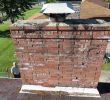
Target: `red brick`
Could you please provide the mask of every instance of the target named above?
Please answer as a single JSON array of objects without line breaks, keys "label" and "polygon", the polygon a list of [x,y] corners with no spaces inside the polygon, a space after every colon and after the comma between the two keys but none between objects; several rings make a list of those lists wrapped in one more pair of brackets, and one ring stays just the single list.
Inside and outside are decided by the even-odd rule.
[{"label": "red brick", "polygon": [[32,25],[33,26],[25,26],[24,29],[21,27],[14,27],[16,26],[11,27],[11,36],[13,39],[14,44],[16,49],[16,53],[18,58],[21,74],[23,83],[30,84],[34,84],[48,86],[54,86],[58,85],[63,86],[69,86],[88,87],[96,87],[98,83],[99,78],[102,64],[103,64],[103,59],[107,44],[107,42],[104,38],[110,35],[109,34],[108,28],[100,26],[91,28],[93,27],[91,26],[85,25],[57,26],[59,27],[53,26],[47,26],[39,25],[36,27]]}]

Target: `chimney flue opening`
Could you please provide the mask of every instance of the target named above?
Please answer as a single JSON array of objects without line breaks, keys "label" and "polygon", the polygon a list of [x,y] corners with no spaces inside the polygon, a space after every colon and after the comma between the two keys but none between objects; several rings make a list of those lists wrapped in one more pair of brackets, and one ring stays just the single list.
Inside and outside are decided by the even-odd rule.
[{"label": "chimney flue opening", "polygon": [[49,17],[51,21],[59,22],[63,22],[66,18],[66,15],[64,14],[50,14]]}]

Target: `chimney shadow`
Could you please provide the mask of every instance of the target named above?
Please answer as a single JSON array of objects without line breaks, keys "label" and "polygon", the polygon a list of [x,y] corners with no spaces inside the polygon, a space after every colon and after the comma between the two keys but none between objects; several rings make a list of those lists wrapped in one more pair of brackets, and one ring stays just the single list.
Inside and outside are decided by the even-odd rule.
[{"label": "chimney shadow", "polygon": [[74,24],[100,24],[100,22],[99,22],[95,19],[66,19],[64,23],[72,25],[71,24],[73,25]]},{"label": "chimney shadow", "polygon": [[110,93],[110,83],[104,83],[100,82],[97,87],[97,89],[98,89],[100,94]]}]

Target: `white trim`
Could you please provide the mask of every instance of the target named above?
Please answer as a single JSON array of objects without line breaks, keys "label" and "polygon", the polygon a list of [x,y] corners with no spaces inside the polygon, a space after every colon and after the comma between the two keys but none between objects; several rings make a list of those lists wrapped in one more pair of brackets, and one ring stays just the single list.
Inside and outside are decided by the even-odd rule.
[{"label": "white trim", "polygon": [[[25,93],[34,94],[38,94],[40,90],[41,91],[43,92],[41,93],[45,92],[43,93],[47,92],[49,94],[55,94],[56,91],[58,95],[58,91],[59,92],[61,93],[61,92],[65,94],[65,92],[68,96],[72,96],[87,97],[91,97],[100,98],[100,95],[97,89],[95,88],[85,88],[71,87],[58,87],[60,86],[52,87],[46,87],[38,85],[22,85],[22,87],[20,91],[20,93]],[[31,92],[34,91],[36,92]]]}]

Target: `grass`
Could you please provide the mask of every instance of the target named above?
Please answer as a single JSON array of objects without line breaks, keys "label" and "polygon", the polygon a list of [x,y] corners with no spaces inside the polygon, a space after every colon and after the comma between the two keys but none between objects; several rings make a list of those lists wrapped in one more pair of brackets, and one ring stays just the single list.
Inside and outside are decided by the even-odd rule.
[{"label": "grass", "polygon": [[33,8],[29,10],[28,9],[25,13],[24,11],[24,19],[28,19],[30,17],[34,14],[40,11],[41,7],[39,6]]},{"label": "grass", "polygon": [[0,38],[0,67],[1,71],[5,71],[6,69],[11,67],[12,66],[12,62],[16,60],[16,56],[15,58],[14,53],[15,52],[11,38]]},{"label": "grass", "polygon": [[9,29],[9,24],[10,26],[9,22],[4,22],[6,23],[0,24],[0,31],[4,31]]},{"label": "grass", "polygon": [[1,37],[4,38],[9,38],[10,37],[9,33],[10,34],[9,30],[9,26],[10,26],[9,22],[5,22],[2,24],[0,24],[0,39]]},{"label": "grass", "polygon": [[[10,68],[12,66],[12,62],[15,61],[16,61],[15,52],[15,51],[12,40],[11,41],[9,29],[10,23],[7,21],[2,24],[0,24],[0,72],[4,72],[8,69],[6,68]],[[23,15],[24,19],[28,19],[30,17],[34,14],[40,11],[41,7],[37,6],[32,8],[31,9],[26,11],[25,13],[24,11],[24,17]],[[2,75],[1,73],[0,76]]]},{"label": "grass", "polygon": [[108,63],[104,63],[103,66],[103,70],[108,71],[110,71],[110,62],[106,62]]},{"label": "grass", "polygon": [[0,72],[0,77],[7,77],[8,75],[8,73],[6,72]]}]

